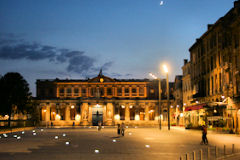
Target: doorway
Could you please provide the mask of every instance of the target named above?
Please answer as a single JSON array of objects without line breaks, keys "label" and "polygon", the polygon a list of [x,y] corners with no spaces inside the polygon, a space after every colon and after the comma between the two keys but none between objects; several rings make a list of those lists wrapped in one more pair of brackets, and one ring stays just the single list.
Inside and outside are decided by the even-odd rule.
[{"label": "doorway", "polygon": [[92,107],[92,122],[93,126],[98,126],[98,122],[102,122],[100,123],[103,124],[103,110],[102,106],[97,104],[96,106]]}]

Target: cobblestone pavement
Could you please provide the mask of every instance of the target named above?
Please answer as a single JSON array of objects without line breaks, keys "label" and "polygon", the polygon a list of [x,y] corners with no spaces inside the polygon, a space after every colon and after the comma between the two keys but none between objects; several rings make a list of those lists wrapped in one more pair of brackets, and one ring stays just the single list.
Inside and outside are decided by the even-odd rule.
[{"label": "cobblestone pavement", "polygon": [[[236,149],[240,143],[240,137],[236,135],[231,135],[211,133],[208,134],[208,138],[210,143],[209,145],[200,145],[201,137],[201,131],[191,131],[176,127],[168,131],[165,127],[161,131],[156,128],[130,128],[126,129],[125,137],[118,136],[116,128],[105,128],[100,131],[93,127],[89,128],[88,128],[63,129],[65,128],[45,129],[35,129],[36,136],[33,131],[27,131],[23,134],[20,132],[9,134],[7,138],[1,135],[0,144],[0,159],[3,160],[55,160],[79,160],[83,159],[90,160],[114,160],[112,159],[121,160],[147,160],[145,159],[154,160],[177,160],[182,155],[188,152],[203,150],[205,156],[207,148],[217,145],[221,148],[225,143],[228,149],[234,142]],[[14,137],[14,135],[21,136],[20,140]],[[230,147],[227,151],[230,153]],[[69,145],[65,143],[69,141]]]}]

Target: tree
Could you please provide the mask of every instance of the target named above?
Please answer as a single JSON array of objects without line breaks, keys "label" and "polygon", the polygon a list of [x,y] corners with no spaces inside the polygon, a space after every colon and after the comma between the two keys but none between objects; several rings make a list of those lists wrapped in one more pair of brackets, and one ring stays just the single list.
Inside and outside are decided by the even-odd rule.
[{"label": "tree", "polygon": [[13,110],[15,109],[22,112],[27,109],[27,105],[30,101],[30,97],[31,93],[29,91],[29,86],[26,80],[18,73],[12,72],[10,72],[1,77],[0,82],[0,114],[3,115],[7,115],[9,116],[8,121],[8,125],[10,128],[11,118],[12,114],[14,114]]}]

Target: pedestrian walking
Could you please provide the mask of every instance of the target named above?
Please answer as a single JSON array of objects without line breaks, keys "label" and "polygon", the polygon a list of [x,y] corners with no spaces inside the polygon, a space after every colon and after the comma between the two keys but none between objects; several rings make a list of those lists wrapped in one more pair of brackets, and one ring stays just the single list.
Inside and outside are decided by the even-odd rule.
[{"label": "pedestrian walking", "polygon": [[124,135],[125,129],[125,125],[122,121],[121,128],[121,133],[123,137]]},{"label": "pedestrian walking", "polygon": [[120,135],[120,124],[117,124],[117,134]]},{"label": "pedestrian walking", "polygon": [[98,123],[98,131],[101,131],[102,125],[101,127],[102,124],[100,120]]},{"label": "pedestrian walking", "polygon": [[202,127],[202,140],[201,144],[206,144],[207,145],[208,144],[207,133],[207,128],[204,124]]}]

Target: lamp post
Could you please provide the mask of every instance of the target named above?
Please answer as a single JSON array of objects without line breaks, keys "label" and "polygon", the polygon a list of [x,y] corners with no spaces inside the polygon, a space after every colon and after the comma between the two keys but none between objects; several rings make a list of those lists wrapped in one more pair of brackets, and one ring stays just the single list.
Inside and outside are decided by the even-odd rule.
[{"label": "lamp post", "polygon": [[158,102],[159,110],[159,129],[161,130],[162,127],[161,122],[162,109],[161,108],[161,79],[156,77],[154,74],[150,73],[149,74],[150,76],[155,79],[158,79],[159,83],[158,84],[159,95],[158,99],[159,103]]},{"label": "lamp post", "polygon": [[166,65],[163,65],[164,72],[166,73],[166,83],[167,89],[166,87],[167,93],[167,99],[168,113],[168,130],[170,130],[170,113],[169,98],[169,86],[168,73],[168,69]]}]

